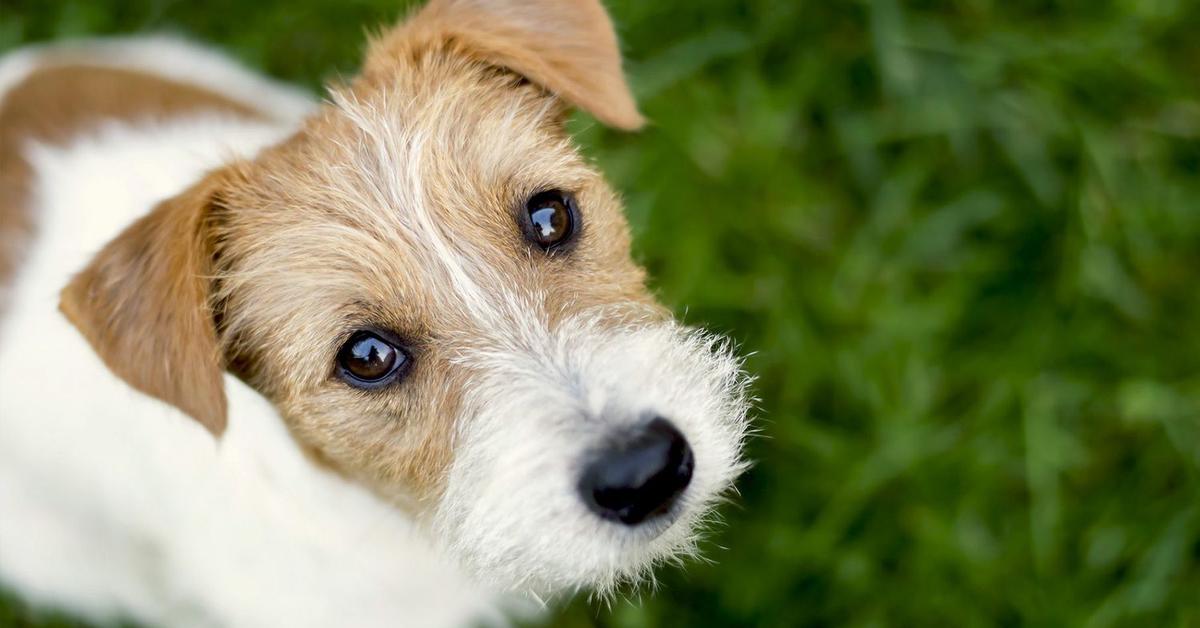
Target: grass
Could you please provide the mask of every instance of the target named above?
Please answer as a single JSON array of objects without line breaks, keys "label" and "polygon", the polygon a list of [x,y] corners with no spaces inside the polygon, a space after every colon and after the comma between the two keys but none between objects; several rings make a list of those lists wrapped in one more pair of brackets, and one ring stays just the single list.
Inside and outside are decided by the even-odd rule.
[{"label": "grass", "polygon": [[[716,562],[663,571],[659,593],[608,607],[577,600],[554,617],[559,626],[759,625],[766,626],[1200,626],[1200,37],[1200,3],[1184,0],[757,0],[730,2],[612,0],[635,88],[653,126],[638,136],[619,135],[580,118],[577,137],[627,197],[639,257],[651,269],[657,291],[688,320],[732,334],[752,356],[764,435],[750,447],[757,463],[706,552]],[[66,36],[167,29],[216,43],[275,76],[308,84],[355,68],[363,28],[397,14],[395,0],[238,1],[0,0],[0,48]],[[21,624],[22,611],[0,609],[0,621]]]}]

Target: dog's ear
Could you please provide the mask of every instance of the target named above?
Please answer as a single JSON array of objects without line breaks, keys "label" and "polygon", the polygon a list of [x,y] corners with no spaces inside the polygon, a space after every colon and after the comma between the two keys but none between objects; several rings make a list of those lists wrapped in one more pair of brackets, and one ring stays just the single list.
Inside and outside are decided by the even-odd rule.
[{"label": "dog's ear", "polygon": [[223,372],[214,322],[208,305],[213,271],[212,212],[219,195],[221,174],[213,173],[174,198],[167,199],[108,243],[61,292],[60,308],[114,373],[138,390],[178,407],[218,437],[226,426],[226,399],[223,387]]},{"label": "dog's ear", "polygon": [[373,45],[367,57],[365,75],[384,70],[388,63],[402,57],[406,47],[440,41],[453,41],[485,62],[508,69],[538,84],[567,102],[588,112],[607,125],[624,130],[636,130],[644,124],[622,70],[620,51],[611,20],[599,0],[431,0],[425,7]]}]

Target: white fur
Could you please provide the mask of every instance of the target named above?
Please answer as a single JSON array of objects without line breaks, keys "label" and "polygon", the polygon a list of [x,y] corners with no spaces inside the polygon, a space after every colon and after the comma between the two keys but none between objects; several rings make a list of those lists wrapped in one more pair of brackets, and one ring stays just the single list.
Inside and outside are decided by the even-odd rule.
[{"label": "white fur", "polygon": [[[550,329],[529,303],[518,310],[483,345],[464,350],[458,362],[480,374],[472,383],[459,424],[462,428],[446,494],[435,519],[444,546],[497,587],[549,593],[565,589],[594,589],[604,596],[620,584],[642,580],[657,563],[694,552],[698,525],[743,468],[741,447],[746,428],[746,379],[726,340],[668,323],[604,325],[605,309],[572,317]],[[697,461],[691,482],[674,507],[672,520],[647,523],[633,529],[595,517],[580,501],[575,485],[589,456],[612,436],[657,416],[668,418],[688,440]]]},{"label": "white fur", "polygon": [[[38,175],[35,208],[41,235],[20,271],[11,310],[0,322],[0,581],[40,604],[65,606],[94,617],[130,615],[151,623],[174,626],[320,626],[459,625],[486,617],[498,622],[496,601],[435,555],[407,518],[357,486],[317,469],[300,454],[270,404],[232,377],[228,378],[229,428],[220,443],[174,408],[137,393],[116,379],[57,310],[57,291],[101,246],[138,215],[232,156],[247,155],[287,134],[289,126],[250,125],[208,115],[153,127],[110,124],[64,148],[31,145],[28,154]],[[208,78],[242,77],[233,84],[258,82],[256,103],[293,98],[229,65],[214,67],[207,52],[193,59],[170,46],[174,72]],[[302,106],[279,117],[295,119]],[[0,76],[17,74],[4,65]]]}]

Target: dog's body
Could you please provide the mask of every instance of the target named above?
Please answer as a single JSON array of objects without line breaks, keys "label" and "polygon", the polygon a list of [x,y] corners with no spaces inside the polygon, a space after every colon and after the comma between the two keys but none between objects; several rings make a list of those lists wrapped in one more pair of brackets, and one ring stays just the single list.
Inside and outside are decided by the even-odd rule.
[{"label": "dog's body", "polygon": [[[174,626],[458,625],[498,617],[514,591],[537,595],[614,585],[692,547],[696,523],[737,473],[746,406],[738,363],[711,339],[667,322],[642,286],[615,198],[575,155],[558,123],[564,98],[618,127],[641,124],[622,83],[609,23],[595,2],[533,3],[577,40],[566,53],[513,46],[530,17],[501,0],[442,0],[374,45],[362,77],[323,106],[193,46],[160,39],[103,42],[21,51],[0,59],[0,583],[38,603]],[[544,212],[583,204],[588,226],[560,229],[563,214],[526,230],[528,242],[564,231],[580,240],[543,253],[514,235],[509,198]],[[403,364],[376,380],[348,372],[393,349]],[[572,55],[599,58],[594,75],[572,76]],[[450,206],[472,223],[435,224]],[[547,187],[572,191],[535,208]],[[647,455],[664,457],[640,476]]]}]

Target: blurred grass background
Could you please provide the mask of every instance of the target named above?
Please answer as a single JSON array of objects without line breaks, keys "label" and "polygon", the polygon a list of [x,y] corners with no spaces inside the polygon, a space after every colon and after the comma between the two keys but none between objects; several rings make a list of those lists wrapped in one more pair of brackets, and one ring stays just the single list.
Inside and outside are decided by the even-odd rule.
[{"label": "blurred grass background", "polygon": [[[752,356],[764,435],[750,446],[758,465],[740,483],[743,500],[725,511],[728,525],[714,534],[706,555],[717,562],[663,571],[659,594],[607,607],[578,599],[553,619],[561,626],[1200,626],[1200,3],[1182,0],[758,0],[731,2],[609,0],[629,60],[628,70],[652,127],[637,136],[620,135],[580,118],[575,125],[581,143],[626,195],[639,251],[662,297],[690,321],[730,333]],[[211,42],[275,76],[311,86],[355,68],[365,27],[392,20],[404,3],[394,0],[0,0],[0,50],[36,41],[87,35],[166,30]],[[0,625],[71,625],[65,618],[36,619],[12,600],[0,604]]]}]

